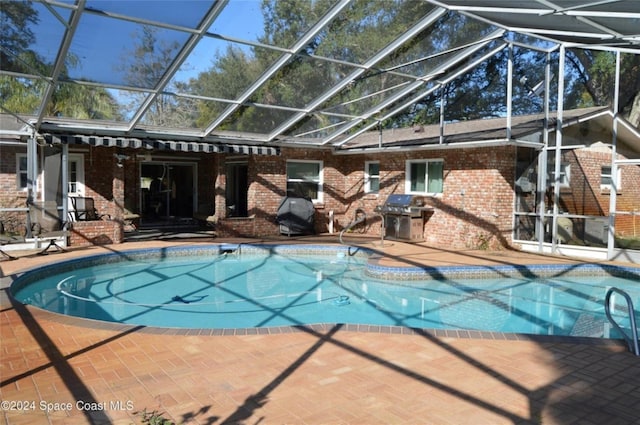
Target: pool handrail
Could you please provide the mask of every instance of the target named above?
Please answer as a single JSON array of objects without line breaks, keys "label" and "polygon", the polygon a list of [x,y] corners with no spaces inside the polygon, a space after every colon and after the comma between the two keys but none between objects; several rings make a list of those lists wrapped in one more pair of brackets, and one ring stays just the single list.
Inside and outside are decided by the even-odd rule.
[{"label": "pool handrail", "polygon": [[[635,316],[635,312],[632,300],[628,293],[616,287],[611,287],[607,292],[605,298],[605,310],[606,316],[609,321],[622,335],[627,343],[629,350],[637,356],[640,356],[640,349],[638,341],[638,334]],[[610,309],[611,296],[615,293],[622,295],[625,299],[627,304],[627,308],[630,318],[631,337],[630,338],[617,322],[613,318]]]},{"label": "pool handrail", "polygon": [[[358,208],[355,210],[354,219],[348,225],[343,228],[339,234],[339,239],[340,243],[344,245],[345,243],[343,240],[343,234],[347,231],[359,224],[363,222],[366,222],[367,216],[366,212],[362,208]],[[358,216],[359,213],[362,216]]]}]

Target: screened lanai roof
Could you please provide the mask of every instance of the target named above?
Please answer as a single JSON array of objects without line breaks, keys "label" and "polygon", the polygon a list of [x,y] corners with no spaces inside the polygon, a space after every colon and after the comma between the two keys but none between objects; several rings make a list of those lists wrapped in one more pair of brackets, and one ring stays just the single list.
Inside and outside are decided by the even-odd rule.
[{"label": "screened lanai roof", "polygon": [[280,1],[237,0],[223,1],[182,0],[144,1],[63,0],[57,1],[3,1],[0,76],[19,96],[2,96],[1,112],[16,116],[39,134],[85,135],[218,144],[237,143],[262,146],[301,145],[346,148],[352,136],[393,118],[437,91],[442,86],[511,45],[544,53],[559,47],[615,50],[640,55],[640,0],[432,0],[399,2],[355,0]]}]

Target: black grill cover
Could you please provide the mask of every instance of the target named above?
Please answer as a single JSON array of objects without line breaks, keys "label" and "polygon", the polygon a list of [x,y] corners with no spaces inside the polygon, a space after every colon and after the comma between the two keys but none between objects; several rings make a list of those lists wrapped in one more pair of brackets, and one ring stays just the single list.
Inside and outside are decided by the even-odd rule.
[{"label": "black grill cover", "polygon": [[310,234],[314,233],[314,207],[312,201],[308,199],[300,197],[285,197],[278,208],[276,217],[276,221],[280,226],[280,232],[287,235],[296,234]]}]

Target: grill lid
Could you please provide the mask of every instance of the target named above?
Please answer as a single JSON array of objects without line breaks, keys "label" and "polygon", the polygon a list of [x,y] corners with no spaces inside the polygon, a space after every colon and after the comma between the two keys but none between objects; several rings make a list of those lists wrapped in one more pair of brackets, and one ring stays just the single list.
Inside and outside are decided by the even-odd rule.
[{"label": "grill lid", "polygon": [[398,207],[408,207],[412,205],[412,200],[414,197],[414,195],[398,194],[393,194],[388,196],[385,205],[389,206]]},{"label": "grill lid", "polygon": [[403,207],[422,207],[424,204],[424,200],[422,196],[413,195],[409,194],[390,194],[385,203],[386,206]]},{"label": "grill lid", "polygon": [[407,194],[394,194],[389,195],[385,203],[376,207],[374,211],[384,214],[396,214],[409,215],[417,217],[421,216],[423,211],[431,210],[431,208],[426,206],[424,200],[423,196]]}]

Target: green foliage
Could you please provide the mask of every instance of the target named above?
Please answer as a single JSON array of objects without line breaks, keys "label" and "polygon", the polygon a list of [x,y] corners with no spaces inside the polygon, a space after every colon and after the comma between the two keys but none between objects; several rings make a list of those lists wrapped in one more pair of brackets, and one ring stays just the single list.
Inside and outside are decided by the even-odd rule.
[{"label": "green foliage", "polygon": [[476,235],[476,249],[483,250],[487,250],[490,248],[492,237],[492,235],[488,233],[481,232]]},{"label": "green foliage", "polygon": [[624,249],[636,249],[636,250],[640,249],[640,237],[634,236],[635,237],[627,236],[616,236],[615,240],[616,244],[616,247]]},{"label": "green foliage", "polygon": [[0,22],[2,22],[2,35],[0,38],[0,63],[2,63],[2,68],[11,71],[18,71],[23,69],[20,57],[22,53],[27,51],[30,45],[35,41],[35,37],[31,27],[37,24],[39,20],[37,14],[32,6],[31,2],[21,1],[0,1]]},{"label": "green foliage", "polygon": [[141,417],[141,423],[149,425],[176,425],[175,422],[165,418],[162,412],[155,410],[149,412],[145,409],[141,412],[137,412]]},{"label": "green foliage", "polygon": [[[0,97],[3,109],[20,114],[35,114],[40,112],[41,104],[51,83],[45,79],[52,76],[54,64],[48,62],[29,47],[36,41],[31,27],[39,22],[37,11],[32,6],[31,1],[0,1],[0,11],[2,15],[3,32],[0,41],[0,61],[4,70],[26,74],[33,77],[29,78],[6,75],[0,76]],[[50,116],[63,116],[73,118],[114,119],[118,117],[114,99],[105,89],[97,87],[64,82],[68,75],[68,67],[78,63],[77,58],[69,54],[58,78],[62,82],[56,86],[43,112]]]},{"label": "green foliage", "polygon": [[[616,55],[612,52],[575,49],[568,51],[568,66],[572,83],[568,88],[569,107],[607,106],[613,104],[615,83]],[[619,112],[623,112],[628,116],[634,99],[640,91],[640,55],[622,54],[621,59],[619,105]]]},{"label": "green foliage", "polygon": [[[141,122],[151,125],[205,128],[226,110],[235,109],[217,128],[222,130],[267,133],[275,130],[297,114],[289,108],[306,109],[309,105],[322,102],[319,112],[301,119],[291,131],[302,133],[326,126],[329,134],[336,125],[361,116],[371,117],[362,126],[382,117],[417,94],[399,95],[418,75],[425,78],[421,91],[434,87],[443,65],[449,63],[447,73],[462,69],[503,41],[497,39],[473,54],[463,55],[455,65],[450,62],[463,48],[490,34],[495,28],[451,10],[364,72],[363,67],[400,36],[436,9],[431,3],[417,0],[361,0],[351,3],[294,55],[287,56],[289,50],[318,23],[335,4],[335,0],[261,0],[264,29],[256,44],[251,45],[229,42],[218,51],[211,52],[211,67],[188,81],[173,82],[149,105]],[[445,121],[466,120],[503,116],[506,112],[507,61],[510,50],[504,49],[383,123],[386,128],[439,122],[441,101],[446,105]],[[29,1],[0,1],[4,34],[0,41],[0,59],[4,71],[30,74],[33,78],[19,78],[9,74],[0,75],[0,98],[4,109],[15,113],[36,114],[49,85],[54,66],[31,49],[36,39],[32,29],[39,21],[37,11]],[[106,89],[67,81],[68,71],[78,64],[78,58],[68,55],[46,110],[45,115],[85,119],[118,120],[136,111],[150,95],[149,91],[132,92],[123,111],[114,97]],[[610,52],[569,49],[567,55],[566,86],[564,104],[565,109],[612,104],[616,57]],[[151,90],[158,87],[182,46],[179,41],[162,39],[164,29],[144,24],[133,34],[129,49],[120,62],[126,85]],[[529,90],[517,82],[524,76],[535,84],[543,79],[547,55],[516,46],[512,51],[514,60],[513,111],[514,115],[541,112],[542,98],[530,95]],[[622,59],[620,110],[629,112],[634,98],[640,91],[640,55],[625,54]],[[396,95],[398,99],[376,114],[380,103]],[[233,102],[251,89],[251,96],[239,107]],[[557,96],[557,75],[551,89],[552,110]],[[253,86],[266,71],[274,73],[258,87]],[[275,72],[272,66],[282,57],[289,60]],[[332,98],[322,98],[326,91],[341,85]],[[280,49],[262,48],[259,43],[275,46]],[[553,53],[551,63],[557,65],[557,53]]]}]

